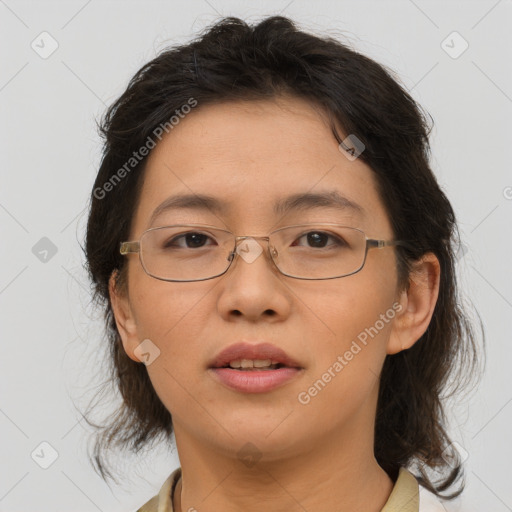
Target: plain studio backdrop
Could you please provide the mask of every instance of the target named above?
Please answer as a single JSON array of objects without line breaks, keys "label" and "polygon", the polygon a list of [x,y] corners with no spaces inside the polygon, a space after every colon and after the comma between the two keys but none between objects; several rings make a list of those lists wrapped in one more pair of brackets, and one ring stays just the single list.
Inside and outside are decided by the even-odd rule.
[{"label": "plain studio backdrop", "polygon": [[[2,340],[0,363],[0,511],[130,512],[154,495],[178,461],[176,453],[156,446],[152,452],[125,460],[126,477],[120,487],[105,485],[85,458],[89,430],[76,411],[86,405],[103,378],[104,343],[100,314],[90,308],[90,289],[79,244],[83,241],[88,198],[99,165],[101,145],[93,123],[125,88],[133,73],[167,44],[182,43],[222,16],[233,15],[254,22],[270,14],[288,15],[307,31],[343,37],[361,52],[392,68],[416,100],[431,114],[436,124],[432,133],[433,169],[457,212],[463,243],[457,264],[466,299],[480,312],[487,332],[487,368],[478,389],[450,406],[450,432],[466,460],[467,487],[462,499],[445,505],[446,511],[512,511],[512,489],[510,482],[512,395],[510,372],[512,353],[509,320],[512,316],[512,279],[510,270],[512,201],[512,178],[510,157],[512,102],[511,54],[512,42],[512,2],[508,0],[452,1],[407,0],[385,1],[329,1],[279,0],[260,2],[216,0],[164,1],[36,1],[0,0],[1,67],[0,72],[1,167],[0,209],[2,260],[0,271],[0,297]],[[116,396],[102,400],[105,412],[115,407]]]}]

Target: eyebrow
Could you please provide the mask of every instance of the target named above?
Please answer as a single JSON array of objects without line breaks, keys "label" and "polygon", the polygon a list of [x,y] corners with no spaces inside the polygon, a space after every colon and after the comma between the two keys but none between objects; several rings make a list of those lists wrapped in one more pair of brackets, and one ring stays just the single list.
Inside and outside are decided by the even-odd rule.
[{"label": "eyebrow", "polygon": [[[343,211],[350,211],[361,216],[365,217],[365,211],[362,206],[347,198],[336,191],[326,191],[324,192],[310,193],[312,192],[294,194],[278,200],[274,205],[274,213],[277,215],[283,215],[293,210],[303,211],[318,208],[331,208]],[[183,194],[171,196],[158,205],[151,215],[149,225],[152,225],[156,218],[165,211],[185,209],[192,209],[200,211],[207,211],[217,214],[225,214],[227,206],[226,203],[212,196],[201,194]]]}]

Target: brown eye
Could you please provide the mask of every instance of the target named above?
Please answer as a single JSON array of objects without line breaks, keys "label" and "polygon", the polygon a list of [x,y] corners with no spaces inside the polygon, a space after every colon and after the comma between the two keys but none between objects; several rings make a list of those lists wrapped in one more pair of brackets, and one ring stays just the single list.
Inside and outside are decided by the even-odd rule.
[{"label": "brown eye", "polygon": [[[175,247],[182,248],[199,248],[204,246],[208,239],[212,240],[210,237],[204,234],[195,232],[191,232],[185,234],[174,237],[170,239],[164,244],[164,248],[171,248]],[[185,245],[183,245],[183,240],[184,242]]]},{"label": "brown eye", "polygon": [[[342,246],[347,245],[345,241],[341,238],[335,235],[320,231],[313,231],[306,233],[296,240],[300,240],[305,238],[307,243],[309,247],[316,248],[323,248],[329,245]],[[328,241],[330,239],[334,240],[334,243],[329,244]],[[295,243],[291,245],[300,245]]]}]

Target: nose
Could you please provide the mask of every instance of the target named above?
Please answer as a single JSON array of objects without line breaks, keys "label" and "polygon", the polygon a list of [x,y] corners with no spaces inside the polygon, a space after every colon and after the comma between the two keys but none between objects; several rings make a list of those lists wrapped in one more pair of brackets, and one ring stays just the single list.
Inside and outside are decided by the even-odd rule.
[{"label": "nose", "polygon": [[[292,296],[287,286],[283,281],[284,277],[274,265],[267,246],[268,238],[264,237],[244,237],[239,239],[235,250],[230,254],[229,259],[234,259],[227,273],[223,276],[218,303],[218,311],[226,320],[241,317],[253,321],[263,318],[271,318],[279,321],[287,317],[291,309]],[[274,251],[271,246],[270,251]]]}]

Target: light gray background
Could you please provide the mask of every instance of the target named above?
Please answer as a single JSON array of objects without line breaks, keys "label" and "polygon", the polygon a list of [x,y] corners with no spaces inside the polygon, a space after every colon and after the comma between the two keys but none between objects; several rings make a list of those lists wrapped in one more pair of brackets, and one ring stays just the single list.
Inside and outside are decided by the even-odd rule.
[{"label": "light gray background", "polygon": [[[32,1],[0,0],[1,66],[0,70],[1,170],[0,209],[2,260],[0,271],[0,304],[2,329],[0,419],[0,511],[133,511],[155,493],[178,461],[175,451],[170,454],[159,448],[142,460],[130,459],[127,466],[129,477],[121,487],[107,487],[88,464],[84,454],[88,430],[79,422],[74,405],[83,406],[102,377],[101,321],[89,304],[89,288],[79,244],[83,239],[87,201],[99,163],[100,142],[93,122],[124,89],[134,72],[167,43],[183,42],[222,15],[235,15],[255,22],[265,15],[281,13],[292,17],[305,29],[338,37],[343,32],[360,51],[394,69],[415,98],[430,112],[436,122],[432,136],[434,170],[457,211],[465,246],[458,267],[467,298],[479,310],[487,330],[488,356],[486,372],[477,391],[450,409],[453,438],[467,451],[467,489],[462,500],[445,505],[447,511],[512,511],[512,489],[510,482],[512,395],[510,372],[512,355],[509,319],[512,313],[512,280],[510,271],[512,195],[510,157],[512,101],[511,46],[512,0],[452,1],[293,1],[241,2],[220,0],[168,1]],[[48,52],[52,40],[39,35],[46,30],[59,46],[46,60],[30,46],[33,41]],[[39,252],[45,236],[56,246],[57,254]],[[59,456],[47,470],[36,464],[50,461],[52,450],[41,442],[48,442]],[[455,59],[465,43],[452,31],[457,31],[470,47]]]}]

